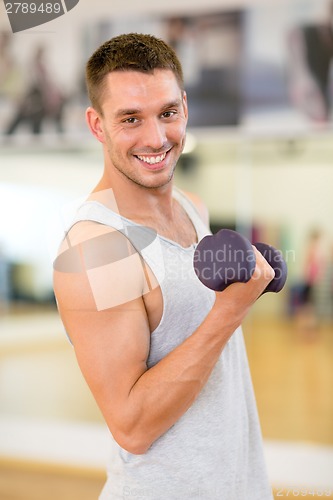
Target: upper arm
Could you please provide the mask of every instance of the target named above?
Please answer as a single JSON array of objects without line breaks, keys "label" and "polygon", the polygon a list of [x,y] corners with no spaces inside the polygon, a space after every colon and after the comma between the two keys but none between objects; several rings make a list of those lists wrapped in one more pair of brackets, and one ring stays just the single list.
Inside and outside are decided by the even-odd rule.
[{"label": "upper arm", "polygon": [[[141,258],[122,234],[119,239],[111,234],[112,230],[92,223],[82,224],[83,232],[74,234],[70,241],[64,241],[54,266],[54,288],[60,314],[67,332],[73,344],[80,368],[102,412],[111,431],[116,438],[120,428],[126,424],[127,412],[126,402],[129,394],[136,381],[147,369],[146,363],[149,351],[150,333],[148,320],[142,296],[148,290]],[[108,238],[104,236],[109,234],[109,242],[116,242],[114,248],[109,245],[106,253],[105,246]]]}]

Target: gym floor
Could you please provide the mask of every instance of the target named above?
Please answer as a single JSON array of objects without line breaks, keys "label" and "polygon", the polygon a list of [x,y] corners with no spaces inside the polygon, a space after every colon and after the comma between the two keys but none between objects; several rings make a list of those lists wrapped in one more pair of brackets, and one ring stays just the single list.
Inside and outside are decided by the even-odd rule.
[{"label": "gym floor", "polygon": [[[302,330],[293,319],[282,317],[278,319],[253,314],[244,323],[244,333],[257,401],[271,478],[276,500],[283,498],[333,498],[333,477],[331,468],[333,448],[333,399],[332,395],[333,377],[333,328],[331,324],[322,325],[316,330]],[[0,337],[0,356],[2,376],[0,380],[0,410],[2,417],[9,419],[38,417],[50,421],[56,418],[67,419],[73,423],[79,420],[102,424],[101,418],[76,369],[73,353],[65,338],[55,311],[51,310],[42,313],[38,311],[22,312],[0,318],[4,333]],[[8,454],[1,447],[3,441],[0,437],[0,500],[96,500],[106,477],[102,467],[76,466],[21,455],[14,450]],[[43,403],[36,410],[36,415],[27,403],[40,399]],[[39,371],[48,367],[50,372],[41,377]],[[35,375],[29,375],[30,366],[36,370]],[[26,340],[27,336],[34,340],[29,344]],[[63,373],[59,378],[59,362]],[[24,337],[26,344],[22,347]]]}]

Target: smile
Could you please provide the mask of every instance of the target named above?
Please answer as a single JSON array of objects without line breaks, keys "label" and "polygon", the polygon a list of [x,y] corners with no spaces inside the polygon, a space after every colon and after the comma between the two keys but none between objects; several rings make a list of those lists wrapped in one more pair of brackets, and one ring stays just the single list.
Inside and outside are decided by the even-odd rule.
[{"label": "smile", "polygon": [[140,160],[151,165],[154,165],[161,162],[165,159],[167,153],[166,152],[158,156],[146,156],[136,155]]}]

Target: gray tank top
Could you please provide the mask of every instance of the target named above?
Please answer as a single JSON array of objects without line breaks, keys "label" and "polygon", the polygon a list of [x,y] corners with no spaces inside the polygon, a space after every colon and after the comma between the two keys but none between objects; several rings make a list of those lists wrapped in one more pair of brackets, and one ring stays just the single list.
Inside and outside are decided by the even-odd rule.
[{"label": "gray tank top", "polygon": [[[241,328],[234,333],[225,347],[205,386],[196,400],[184,415],[142,455],[134,455],[121,448],[110,434],[110,457],[108,467],[108,479],[98,500],[114,500],[132,498],[139,500],[190,500],[199,498],[206,500],[272,500],[272,494],[267,477],[263,454],[261,434]],[[159,280],[163,298],[163,313],[160,323],[151,334],[150,352],[147,363],[150,368],[186,339],[202,322],[211,309],[215,299],[215,293],[200,283],[193,270],[193,257],[195,245],[186,248],[162,236],[158,236],[153,244],[148,246],[141,251],[143,257]],[[139,225],[119,215],[97,202],[89,201],[80,206],[75,222],[82,220],[92,220],[121,230]],[[209,232],[189,199],[179,189],[174,189],[173,196],[182,205],[192,222],[197,233],[198,241]]]}]

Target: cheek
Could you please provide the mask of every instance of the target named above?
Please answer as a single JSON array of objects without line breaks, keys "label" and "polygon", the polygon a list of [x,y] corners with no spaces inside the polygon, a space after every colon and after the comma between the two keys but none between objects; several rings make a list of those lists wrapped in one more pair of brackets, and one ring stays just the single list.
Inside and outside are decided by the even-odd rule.
[{"label": "cheek", "polygon": [[117,151],[119,153],[125,154],[129,151],[135,146],[137,139],[132,131],[120,130],[122,131],[114,131],[108,135],[108,140],[107,142],[109,150]]},{"label": "cheek", "polygon": [[183,144],[185,139],[186,131],[186,122],[185,120],[181,120],[176,124],[171,132],[169,137],[173,139],[176,142]]}]

